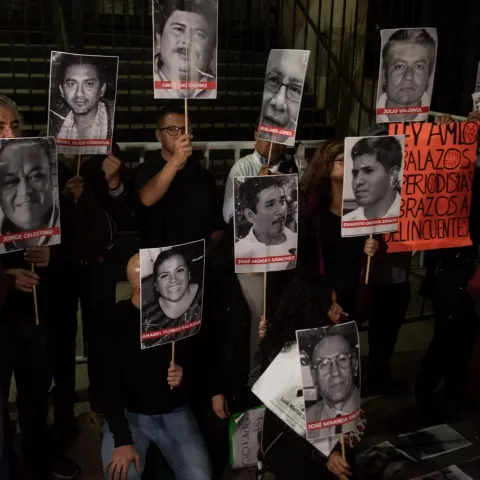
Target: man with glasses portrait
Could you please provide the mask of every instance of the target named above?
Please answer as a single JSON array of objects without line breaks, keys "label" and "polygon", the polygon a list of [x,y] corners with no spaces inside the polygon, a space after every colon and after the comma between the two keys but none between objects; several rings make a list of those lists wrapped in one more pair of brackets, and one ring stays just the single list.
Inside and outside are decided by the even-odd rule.
[{"label": "man with glasses portrait", "polygon": [[268,60],[264,88],[261,120],[259,130],[259,138],[268,141],[293,146],[296,132],[304,81],[308,58],[308,52],[297,50],[271,50]]},{"label": "man with glasses portrait", "polygon": [[[310,440],[332,436],[351,431],[356,426],[358,416],[353,415],[360,409],[359,361],[357,351],[350,343],[346,337],[334,329],[330,329],[322,336],[313,349],[310,368],[313,384],[317,393],[317,402],[306,408],[306,419],[307,425],[325,421],[339,419],[338,424],[319,428],[308,428],[308,436]],[[348,422],[346,418],[350,416],[354,417]]]},{"label": "man with glasses portrait", "polygon": [[198,159],[192,156],[192,127],[186,127],[184,109],[174,105],[168,105],[161,110],[158,118],[156,136],[161,145],[161,151],[155,152],[155,156],[147,159],[137,170],[134,184],[136,195],[136,213],[141,243],[143,248],[151,248],[174,245],[205,239],[207,242],[218,237],[225,226],[222,214],[222,198],[214,180],[210,173],[200,165]]}]

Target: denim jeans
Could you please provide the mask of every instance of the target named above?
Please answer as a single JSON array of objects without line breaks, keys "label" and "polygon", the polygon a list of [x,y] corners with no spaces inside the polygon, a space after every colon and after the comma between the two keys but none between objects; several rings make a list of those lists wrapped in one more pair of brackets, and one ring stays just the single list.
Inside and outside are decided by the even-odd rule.
[{"label": "denim jeans", "polygon": [[[137,472],[133,463],[130,466],[128,473],[128,480],[140,480],[145,466],[145,460],[148,448],[152,442],[160,449],[174,473],[177,480],[211,480],[212,477],[209,456],[195,419],[189,407],[185,405],[174,410],[170,413],[161,415],[145,415],[126,411],[126,416],[132,436],[135,448],[140,458],[140,472]],[[114,439],[107,422],[104,422],[103,429],[102,452],[102,460],[106,479],[109,479],[106,470],[114,449]]]}]

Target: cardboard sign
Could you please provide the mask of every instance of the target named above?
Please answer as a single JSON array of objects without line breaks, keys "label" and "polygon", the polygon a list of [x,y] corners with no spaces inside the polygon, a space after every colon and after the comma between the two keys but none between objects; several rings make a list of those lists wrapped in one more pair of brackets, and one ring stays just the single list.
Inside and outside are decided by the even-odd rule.
[{"label": "cardboard sign", "polygon": [[405,149],[404,172],[399,231],[394,233],[385,234],[389,252],[414,251],[467,246],[472,244],[469,232],[469,218],[473,177],[476,159],[478,125],[474,122],[452,122],[448,124],[417,123],[409,124],[393,124],[388,127],[391,135],[405,134]]},{"label": "cardboard sign", "polygon": [[154,0],[152,4],[153,12],[152,16],[153,24],[153,60],[154,98],[167,98],[171,99],[180,98],[213,99],[217,98],[217,50],[218,28],[218,7],[217,0],[208,0],[185,2],[177,2],[169,0]]},{"label": "cardboard sign", "polygon": [[390,136],[347,137],[345,141],[342,226],[341,233],[342,237],[368,235],[372,234],[390,232],[398,230],[400,209],[405,136]]},{"label": "cardboard sign", "polygon": [[181,340],[196,334],[200,331],[202,320],[205,259],[205,240],[200,240],[195,242],[167,247],[140,250],[141,302],[141,349],[154,347]]},{"label": "cardboard sign", "polygon": [[54,137],[37,137],[35,138],[22,138],[0,139],[0,254],[23,249],[27,247],[56,245],[60,243],[60,212],[59,203],[57,154],[55,141]]},{"label": "cardboard sign", "polygon": [[52,51],[51,54],[48,131],[50,135],[56,138],[58,153],[78,155],[89,154],[107,154],[111,151],[112,143],[117,84],[119,57],[113,56],[83,55]]},{"label": "cardboard sign", "polygon": [[432,96],[438,41],[436,28],[402,28],[391,30],[381,30],[381,53],[378,82],[376,112],[377,123],[401,122],[412,121],[418,122],[427,120]]},{"label": "cardboard sign", "polygon": [[[307,437],[309,441],[327,437],[334,437],[355,430],[360,419],[360,395],[361,385],[360,362],[360,350],[357,325],[353,322],[305,330],[296,331],[300,359],[305,410]],[[339,381],[331,382],[332,371]]]},{"label": "cardboard sign", "polygon": [[270,50],[266,71],[260,123],[258,129],[258,138],[267,141],[292,146],[294,145],[305,79],[310,52],[305,50],[281,49]]},{"label": "cardboard sign", "polygon": [[235,273],[265,272],[283,270],[295,268],[297,259],[298,239],[298,175],[272,175],[253,177],[234,177],[234,202],[235,206],[234,223],[235,246]]}]

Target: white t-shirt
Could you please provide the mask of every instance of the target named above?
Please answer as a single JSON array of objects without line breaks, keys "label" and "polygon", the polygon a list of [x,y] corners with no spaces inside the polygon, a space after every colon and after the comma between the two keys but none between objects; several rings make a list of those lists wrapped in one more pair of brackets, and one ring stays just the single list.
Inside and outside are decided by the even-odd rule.
[{"label": "white t-shirt", "polygon": [[[260,258],[269,257],[292,256],[290,250],[295,249],[295,256],[298,246],[298,235],[285,227],[284,232],[286,239],[284,243],[276,245],[267,245],[258,241],[253,232],[253,226],[247,236],[235,243],[235,258]],[[287,269],[287,265],[292,262],[287,261],[283,262],[254,265],[236,265],[235,269],[237,273],[241,273],[259,271],[257,272],[270,271],[278,271]],[[294,269],[296,262],[295,260],[295,264],[289,267]]]}]

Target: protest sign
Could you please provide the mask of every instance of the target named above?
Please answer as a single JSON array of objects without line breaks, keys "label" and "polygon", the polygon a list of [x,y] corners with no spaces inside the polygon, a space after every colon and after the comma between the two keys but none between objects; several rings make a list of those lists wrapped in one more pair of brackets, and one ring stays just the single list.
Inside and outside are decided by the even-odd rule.
[{"label": "protest sign", "polygon": [[377,93],[376,116],[378,123],[421,121],[427,120],[432,96],[438,41],[436,28],[400,28],[402,29],[381,30],[381,53]]},{"label": "protest sign", "polygon": [[473,108],[474,111],[480,111],[480,92],[477,92],[472,94]]},{"label": "protest sign", "polygon": [[478,66],[476,79],[475,88],[475,92],[480,92],[480,63],[479,61]]},{"label": "protest sign", "polygon": [[258,138],[267,141],[292,146],[294,145],[305,78],[310,52],[305,50],[279,49],[274,49],[270,52],[267,64],[261,115],[258,131]]},{"label": "protest sign", "polygon": [[350,137],[345,138],[343,196],[342,237],[368,235],[378,233],[392,232],[398,230],[400,209],[405,136],[390,136]]},{"label": "protest sign", "polygon": [[[360,412],[360,392],[361,386],[359,341],[357,325],[354,321],[342,324],[304,330],[300,330],[296,332],[301,365],[303,396],[305,404],[307,437],[310,440],[338,435],[355,429],[359,420]],[[338,373],[334,376],[330,374],[333,368]],[[341,377],[342,382],[334,380]]]},{"label": "protest sign", "polygon": [[141,348],[145,349],[181,340],[196,334],[200,331],[202,319],[203,296],[205,257],[205,240],[201,240],[194,242],[169,247],[146,249],[140,250],[141,302]]},{"label": "protest sign", "polygon": [[413,251],[466,246],[471,245],[469,230],[469,217],[471,202],[471,193],[476,157],[478,128],[476,122],[452,122],[448,124],[417,123],[409,124],[393,124],[388,127],[391,135],[405,134],[405,151],[404,170],[400,216],[400,224],[398,232],[385,234],[389,252]]},{"label": "protest sign", "polygon": [[235,210],[234,214],[235,258],[235,272],[240,273],[277,271],[295,268],[297,259],[298,237],[298,175],[271,175],[254,177],[234,177],[234,191],[233,191]]},{"label": "protest sign", "polygon": [[111,151],[113,131],[117,84],[119,57],[111,56],[83,55],[52,51],[51,56],[49,98],[49,107],[48,130],[50,135],[56,138],[58,152],[62,154],[107,154]]},{"label": "protest sign", "polygon": [[48,246],[60,244],[60,217],[58,183],[58,171],[56,146],[54,137],[37,137],[35,138],[22,138],[0,139],[0,253],[6,253],[34,246]]},{"label": "protest sign", "polygon": [[262,430],[265,412],[265,407],[262,406],[234,415],[230,418],[229,429],[230,451],[230,461],[232,469],[237,469],[249,467],[257,465],[257,458],[259,447],[259,435]]},{"label": "protest sign", "polygon": [[203,99],[217,99],[217,65],[218,7],[217,0],[192,0],[188,2],[180,2],[169,0],[154,0],[152,17],[153,23],[153,60],[154,98],[184,99],[188,98]]}]

